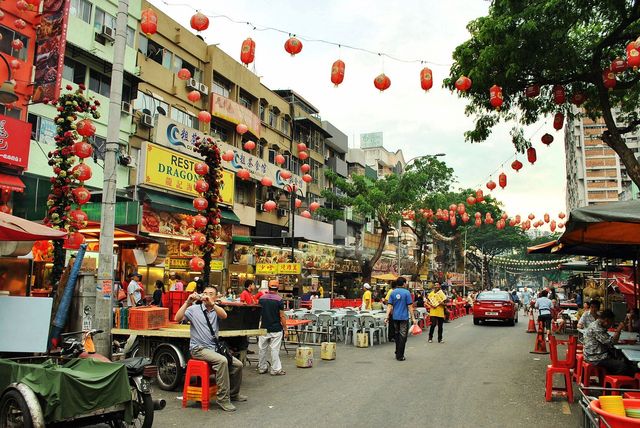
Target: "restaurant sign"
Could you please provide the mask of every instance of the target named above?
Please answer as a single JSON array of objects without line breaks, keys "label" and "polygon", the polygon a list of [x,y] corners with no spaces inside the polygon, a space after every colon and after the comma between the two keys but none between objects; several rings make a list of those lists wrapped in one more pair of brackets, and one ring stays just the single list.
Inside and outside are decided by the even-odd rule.
[{"label": "restaurant sign", "polygon": [[31,124],[27,122],[22,121],[6,116],[0,115],[0,164],[11,167],[15,167],[26,170],[28,164],[31,130]]},{"label": "restaurant sign", "polygon": [[300,263],[279,263],[275,264],[271,263],[257,263],[255,273],[258,275],[278,275],[276,274],[285,275],[297,275],[301,273],[301,267]]},{"label": "restaurant sign", "polygon": [[216,93],[212,92],[210,93],[211,103],[211,114],[216,117],[218,117],[235,124],[245,124],[253,135],[259,138],[261,135],[261,123],[260,118],[244,106]]},{"label": "restaurant sign", "polygon": [[[259,181],[265,176],[272,180],[274,187],[283,189],[288,184],[295,184],[305,196],[307,185],[300,176],[294,174],[289,180],[282,179],[280,175],[283,169],[260,158],[221,141],[216,141],[221,154],[230,150],[234,153],[234,158],[230,161],[220,160],[223,168],[235,172],[240,169],[245,169],[249,171],[252,178]],[[160,114],[157,119],[157,125],[155,129],[155,143],[168,147],[181,153],[201,159],[200,155],[195,152],[195,142],[208,136],[193,128],[187,127]]]},{"label": "restaurant sign", "polygon": [[[191,259],[187,258],[171,258],[168,263],[169,269],[189,269],[189,263]],[[219,260],[213,259],[210,264],[211,271],[222,271],[224,268],[224,260]]]},{"label": "restaurant sign", "polygon": [[[199,196],[194,186],[199,177],[193,170],[195,164],[199,160],[149,142],[144,142],[141,152],[143,157],[141,164],[145,167],[139,169],[139,183],[192,196]],[[233,205],[235,175],[229,171],[223,170],[223,177],[220,188],[221,205]]]}]

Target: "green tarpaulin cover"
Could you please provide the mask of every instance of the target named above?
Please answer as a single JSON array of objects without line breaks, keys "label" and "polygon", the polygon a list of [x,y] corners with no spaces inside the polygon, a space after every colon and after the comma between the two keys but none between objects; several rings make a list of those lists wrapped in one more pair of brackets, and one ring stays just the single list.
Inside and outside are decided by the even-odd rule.
[{"label": "green tarpaulin cover", "polygon": [[127,371],[124,365],[97,361],[93,359],[73,359],[63,364],[59,364],[51,359],[39,364],[20,363],[10,360],[0,359],[0,392],[10,384],[16,382],[22,383],[30,387],[40,399],[43,414],[46,423],[57,422],[89,413],[93,410],[105,408],[122,403],[126,403],[125,420],[130,421],[132,413],[131,404],[132,395],[129,385]]}]

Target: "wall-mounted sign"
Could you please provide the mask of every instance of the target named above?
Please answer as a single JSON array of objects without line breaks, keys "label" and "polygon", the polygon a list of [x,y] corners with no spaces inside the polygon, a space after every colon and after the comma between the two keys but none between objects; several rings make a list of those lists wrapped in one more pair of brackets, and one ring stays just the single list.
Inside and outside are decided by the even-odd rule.
[{"label": "wall-mounted sign", "polygon": [[[188,258],[171,258],[168,263],[169,269],[189,269],[189,265],[190,259]],[[222,260],[212,259],[210,265],[211,271],[222,271],[224,268],[224,261]]]},{"label": "wall-mounted sign", "polygon": [[216,117],[218,117],[235,124],[243,123],[248,126],[249,131],[258,138],[261,136],[261,125],[260,118],[250,110],[238,103],[218,94],[212,92],[210,93],[211,103],[211,114]]},{"label": "wall-mounted sign", "polygon": [[0,115],[0,164],[6,166],[15,167],[26,170],[28,165],[29,151],[31,130],[32,124],[6,116]]},{"label": "wall-mounted sign", "polygon": [[279,263],[275,264],[263,263],[256,264],[256,269],[255,273],[258,275],[296,275],[301,273],[301,267],[300,263]]}]

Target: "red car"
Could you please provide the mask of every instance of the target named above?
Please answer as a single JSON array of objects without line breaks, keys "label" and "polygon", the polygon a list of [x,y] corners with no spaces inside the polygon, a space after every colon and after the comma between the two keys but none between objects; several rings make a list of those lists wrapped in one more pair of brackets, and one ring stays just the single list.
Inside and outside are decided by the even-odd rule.
[{"label": "red car", "polygon": [[480,324],[480,321],[491,320],[501,320],[512,326],[518,322],[518,306],[513,300],[511,294],[505,291],[485,291],[478,294],[473,306],[473,321],[475,325]]}]

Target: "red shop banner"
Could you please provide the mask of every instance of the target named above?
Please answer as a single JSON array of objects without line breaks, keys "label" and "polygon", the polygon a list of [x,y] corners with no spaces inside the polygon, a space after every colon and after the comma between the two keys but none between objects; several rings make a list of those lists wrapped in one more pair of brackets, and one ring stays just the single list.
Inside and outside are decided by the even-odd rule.
[{"label": "red shop banner", "polygon": [[28,165],[29,151],[32,124],[6,116],[0,115],[0,164],[21,169],[26,170]]}]

